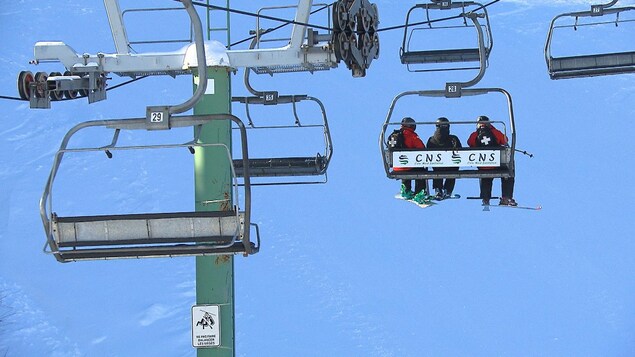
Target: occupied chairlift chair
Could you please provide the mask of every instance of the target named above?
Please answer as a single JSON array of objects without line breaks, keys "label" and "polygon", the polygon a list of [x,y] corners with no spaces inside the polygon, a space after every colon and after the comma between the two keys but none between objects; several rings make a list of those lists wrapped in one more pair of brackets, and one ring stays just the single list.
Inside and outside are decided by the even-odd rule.
[{"label": "occupied chairlift chair", "polygon": [[[319,182],[301,181],[280,181],[264,183],[251,183],[255,185],[284,184],[307,183],[326,183],[326,173],[332,154],[332,143],[325,109],[323,103],[316,98],[306,95],[280,95],[275,91],[259,91],[254,89],[248,80],[252,69],[246,67],[244,77],[245,88],[254,96],[233,97],[231,101],[244,104],[248,122],[247,129],[262,130],[280,129],[284,130],[317,128],[321,129],[325,145],[322,154],[318,153],[311,156],[279,157],[269,158],[252,158],[248,159],[250,176],[263,178],[268,177],[322,176],[324,180]],[[293,125],[271,125],[257,126],[253,120],[250,107],[262,105],[266,106],[283,105],[291,104],[294,120]],[[301,102],[316,102],[321,114],[321,123],[308,123],[299,118],[297,107]],[[236,169],[236,174],[240,177],[244,176],[243,160],[234,160],[234,165]],[[255,47],[257,42],[262,40],[259,36],[252,41],[251,48]]]},{"label": "occupied chairlift chair", "polygon": [[[387,177],[395,179],[469,178],[515,177],[514,158],[516,135],[515,130],[513,106],[511,96],[506,90],[498,88],[470,88],[481,80],[486,70],[487,52],[485,48],[484,34],[475,14],[467,14],[474,21],[478,36],[479,71],[475,78],[465,83],[457,82],[446,83],[445,90],[428,90],[403,92],[393,99],[379,137],[379,147]],[[401,118],[392,121],[393,112],[398,101],[402,98],[410,96],[431,97],[444,97],[450,100],[468,96],[488,95],[492,93],[501,93],[507,100],[508,118],[507,122],[499,121],[492,122],[503,124],[504,133],[509,139],[508,147],[491,148],[434,149],[407,149],[391,150],[386,141],[388,128],[395,128],[401,124]],[[426,171],[418,170],[394,171],[395,166],[406,168],[439,167],[460,167],[459,171]],[[435,126],[436,122],[420,122],[415,124]],[[455,121],[448,124],[474,124],[474,122],[461,122]],[[494,169],[478,170],[482,166],[498,167]]]},{"label": "occupied chairlift chair", "polygon": [[[260,244],[257,237],[257,244],[251,242],[250,237],[251,194],[248,168],[244,174],[245,210],[241,212],[237,204],[225,211],[176,212],[153,214],[120,214],[116,215],[59,217],[54,211],[52,195],[55,179],[65,153],[69,152],[102,150],[110,158],[114,150],[127,150],[186,147],[193,151],[198,147],[210,146],[197,143],[201,125],[213,120],[231,120],[241,128],[242,155],[244,162],[248,161],[247,139],[244,125],[237,117],[230,115],[172,116],[190,110],[199,100],[207,88],[207,62],[200,19],[191,2],[184,0],[183,4],[192,22],[196,52],[196,64],[189,65],[200,69],[199,85],[191,98],[180,105],[148,107],[144,118],[95,121],[78,124],[67,133],[55,156],[53,166],[40,202],[40,211],[47,237],[45,248],[61,262],[82,260],[223,254],[240,253],[247,255],[258,252]],[[168,130],[174,127],[193,126],[195,135],[192,141],[182,144],[127,146],[116,146],[121,130]],[[71,137],[82,129],[92,127],[110,128],[114,130],[112,143],[99,147],[67,148]],[[109,63],[112,68],[131,75],[155,74],[156,68],[150,69],[128,63]],[[105,1],[113,29],[123,29],[121,14],[116,1]],[[123,37],[114,36],[118,51],[127,46],[127,39],[123,30]],[[161,74],[175,74],[184,70],[181,66],[170,73],[171,67],[164,64]],[[92,66],[97,71],[104,71],[103,63]],[[229,161],[232,155],[226,147]],[[48,94],[38,99],[48,99]],[[158,53],[154,58],[163,58]],[[234,190],[238,187],[234,179]],[[77,81],[69,77],[70,82]],[[35,89],[31,84],[31,92]],[[122,58],[129,58],[124,54]]]},{"label": "occupied chairlift chair", "polygon": [[[589,11],[574,12],[562,14],[555,17],[551,22],[544,51],[549,74],[551,79],[577,78],[584,77],[628,73],[635,72],[635,51],[607,53],[554,57],[552,53],[552,43],[555,30],[561,28],[572,28],[576,31],[579,26],[617,25],[635,21],[631,19],[621,20],[619,14],[634,10],[634,7],[611,8],[618,0],[614,0],[607,4],[599,5],[592,5]],[[558,20],[562,18],[575,18],[574,24],[564,25],[557,25]],[[583,24],[578,23],[578,18],[590,18],[590,22]],[[615,15],[615,21],[605,21],[608,15]],[[605,40],[610,41],[610,37]]]},{"label": "occupied chairlift chair", "polygon": [[[498,88],[462,89],[461,97],[484,95],[499,93],[505,96],[508,106],[508,121],[493,121],[491,122],[509,138],[509,146],[503,147],[472,148],[468,147],[456,149],[408,149],[390,150],[386,142],[388,137],[386,133],[398,128],[401,124],[401,118],[393,119],[393,112],[398,101],[407,96],[434,97],[444,97],[452,100],[460,97],[450,95],[444,90],[433,90],[411,91],[401,93],[393,99],[379,138],[379,144],[385,171],[388,178],[395,179],[428,179],[451,178],[467,178],[514,177],[515,132],[513,107],[510,94],[505,90]],[[460,167],[459,171],[407,171],[395,171],[393,167],[414,168]],[[450,125],[474,125],[475,121],[451,121]],[[433,129],[436,122],[417,122],[418,127],[422,125]],[[479,170],[478,167],[496,167],[495,169]],[[429,133],[435,130],[430,128]]]},{"label": "occupied chairlift chair", "polygon": [[[486,7],[476,2],[470,2],[437,1],[432,3],[418,4],[412,7],[407,14],[402,45],[400,51],[400,59],[402,64],[406,64],[409,71],[414,72],[440,71],[474,69],[480,68],[461,64],[459,63],[480,62],[482,57],[486,58],[485,65],[492,49],[493,43],[489,18]],[[460,29],[459,28],[476,29],[478,36],[476,46],[469,48],[447,49],[421,49],[421,44],[425,38],[431,34],[430,30],[438,30],[444,33],[451,29]],[[431,19],[430,14],[431,10],[450,10],[459,8],[462,12],[457,16],[463,18],[463,25],[443,26],[435,26],[436,22],[444,22],[444,19]],[[418,10],[425,10],[425,21],[417,22],[413,21],[413,14],[421,12]],[[477,18],[483,18],[486,22],[481,25]],[[431,64],[443,64],[433,68]],[[417,26],[424,22],[427,26]],[[460,65],[453,66],[449,63],[456,63]],[[479,36],[483,32],[485,36]],[[469,17],[471,22],[466,21]]]}]

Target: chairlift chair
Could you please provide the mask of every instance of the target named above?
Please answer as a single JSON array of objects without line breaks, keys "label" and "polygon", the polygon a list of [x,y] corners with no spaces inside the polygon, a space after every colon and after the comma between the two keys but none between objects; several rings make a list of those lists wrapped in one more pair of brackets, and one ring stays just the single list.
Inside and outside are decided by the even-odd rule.
[{"label": "chairlift chair", "polygon": [[[436,1],[432,3],[417,4],[410,9],[407,14],[402,45],[400,51],[400,59],[402,64],[406,64],[409,71],[416,72],[480,69],[477,67],[460,63],[479,62],[480,67],[487,65],[487,60],[492,49],[493,43],[489,18],[486,7],[475,2]],[[431,30],[437,30],[441,32],[456,28],[476,29],[476,46],[465,48],[429,49],[421,46],[421,38],[431,34]],[[449,10],[452,9],[459,9],[463,12],[456,16],[463,18],[463,25],[441,26],[435,26],[437,22],[445,22],[449,19],[431,19],[430,12],[440,10]],[[425,21],[415,21],[413,14],[422,12],[417,10],[425,10]],[[484,19],[484,24],[480,24],[479,17]],[[442,64],[433,68],[432,64]],[[456,63],[456,67],[449,63]]]},{"label": "chairlift chair", "polygon": [[[303,132],[310,133],[306,129],[320,129],[323,135],[324,145],[323,151],[311,156],[295,156],[260,158],[252,158],[248,160],[250,176],[254,178],[279,177],[322,176],[325,180],[316,182],[308,181],[285,181],[277,180],[277,184],[312,183],[326,183],[326,173],[332,154],[332,142],[325,107],[319,99],[306,95],[281,95],[276,91],[261,91],[254,89],[249,80],[251,71],[256,69],[246,68],[244,74],[244,83],[246,88],[253,96],[236,96],[232,98],[232,102],[244,104],[247,121],[246,129],[261,130],[279,130],[292,129],[292,132],[298,133],[301,128]],[[256,125],[252,115],[252,107],[273,106],[291,105],[293,116],[293,124],[277,125]],[[298,115],[298,107],[303,102],[314,102],[318,107],[321,114],[321,120],[308,123]],[[237,176],[244,177],[243,160],[237,159],[234,163]],[[249,48],[254,48],[259,40],[254,38]],[[259,186],[265,183],[252,183]]]},{"label": "chairlift chair", "polygon": [[[503,89],[497,88],[481,88],[477,89],[461,89],[460,96],[454,95],[449,95],[447,90],[428,90],[403,92],[395,97],[391,104],[379,138],[379,145],[385,171],[388,178],[397,179],[480,178],[514,177],[514,159],[516,132],[515,134],[514,116],[511,95]],[[498,93],[503,95],[507,102],[508,117],[507,121],[491,121],[499,124],[509,139],[509,146],[501,147],[445,149],[405,149],[391,150],[386,143],[387,133],[401,126],[401,121],[392,119],[395,106],[400,99],[411,96],[428,97],[444,97],[450,100],[468,96],[488,95],[492,93]],[[448,167],[459,167],[458,171],[424,171],[420,168],[446,168]],[[453,121],[449,124],[468,125],[475,125],[473,121]],[[418,122],[415,124],[433,128],[436,122]],[[410,169],[417,168],[420,170],[394,170],[395,166]],[[488,167],[488,169],[479,169],[479,167]]]},{"label": "chairlift chair", "polygon": [[[54,183],[65,153],[82,152],[104,152],[108,158],[119,150],[145,150],[169,148],[197,149],[212,146],[225,146],[221,144],[203,144],[198,141],[200,126],[213,120],[231,120],[240,127],[244,163],[248,161],[246,134],[242,121],[231,115],[173,116],[172,127],[195,127],[196,137],[191,141],[180,144],[160,144],[128,146],[118,144],[119,132],[140,129],[148,129],[146,118],[90,121],[78,124],[67,133],[54,158],[53,166],[40,201],[40,212],[47,238],[44,251],[53,254],[59,262],[104,259],[190,256],[225,254],[253,254],[258,252],[260,244],[258,227],[250,221],[251,200],[250,181],[247,177],[244,182],[245,209],[241,211],[237,204],[223,211],[170,212],[166,213],[140,213],[87,216],[59,216],[55,211],[53,196]],[[113,129],[112,141],[108,146],[69,148],[69,142],[76,133],[89,128]],[[254,225],[256,232],[256,242],[250,240],[250,229]],[[238,196],[237,184],[234,173],[234,196]],[[229,149],[225,147],[230,162],[231,156]]]},{"label": "chairlift chair", "polygon": [[[248,121],[247,130],[267,130],[290,129],[298,134],[310,128],[321,129],[324,141],[323,152],[307,156],[273,157],[261,158],[250,158],[247,162],[249,166],[249,173],[252,178],[279,177],[321,176],[326,180],[326,173],[332,154],[332,143],[325,108],[319,99],[306,95],[279,95],[275,92],[268,92],[262,97],[233,97],[232,101],[245,104]],[[293,123],[288,125],[269,125],[257,126],[253,120],[250,107],[260,105],[271,105],[291,105],[293,113]],[[300,119],[297,108],[303,102],[312,102],[319,106],[322,122],[309,124]],[[246,161],[236,159],[234,163],[237,177],[243,177],[245,172],[243,164]],[[277,181],[282,184],[289,183],[304,183],[296,181]],[[270,102],[274,97],[275,103]],[[327,181],[319,181],[323,183]]]},{"label": "chairlift chair", "polygon": [[[627,23],[635,22],[633,19],[620,19],[621,14],[635,10],[633,6],[614,8],[610,7],[618,1],[615,0],[608,4],[600,5],[593,5],[589,11],[572,12],[558,15],[551,21],[544,51],[549,74],[551,79],[581,78],[585,77],[629,73],[635,72],[635,51],[625,51],[563,56],[553,56],[552,51],[554,30],[562,28],[572,28],[576,31],[578,27],[585,26],[599,27],[603,25],[616,26]],[[572,18],[575,23],[564,25],[558,20]],[[588,19],[589,23],[578,24],[580,18]],[[608,16],[614,16],[614,21],[607,21]],[[610,41],[611,37],[605,40]]]}]

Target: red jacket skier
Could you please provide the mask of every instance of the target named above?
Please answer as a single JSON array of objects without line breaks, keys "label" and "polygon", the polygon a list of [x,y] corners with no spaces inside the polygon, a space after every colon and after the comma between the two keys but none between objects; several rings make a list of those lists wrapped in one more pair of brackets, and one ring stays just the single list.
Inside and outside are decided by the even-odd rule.
[{"label": "red jacket skier", "polygon": [[[423,203],[428,200],[427,183],[425,179],[415,179],[415,192],[412,191],[412,181],[409,179],[403,179],[401,187],[401,196],[406,199],[411,199],[419,203]],[[416,125],[414,119],[407,117],[401,120],[401,131],[403,135],[403,144],[404,148],[415,149],[424,149],[425,145],[416,132]],[[394,168],[394,171],[428,171],[424,168],[418,168],[414,169],[410,168]]]},{"label": "red jacket skier", "polygon": [[[479,116],[477,123],[477,130],[471,134],[468,140],[469,147],[499,147],[508,145],[508,140],[506,136],[492,125],[487,116]],[[508,178],[501,178],[501,190],[502,192],[499,205],[503,205],[516,206],[517,204],[513,197],[514,185],[515,181],[513,176]],[[490,203],[493,182],[493,178],[480,178],[480,196],[484,205],[489,205]],[[494,169],[497,167],[481,167],[478,169]]]}]

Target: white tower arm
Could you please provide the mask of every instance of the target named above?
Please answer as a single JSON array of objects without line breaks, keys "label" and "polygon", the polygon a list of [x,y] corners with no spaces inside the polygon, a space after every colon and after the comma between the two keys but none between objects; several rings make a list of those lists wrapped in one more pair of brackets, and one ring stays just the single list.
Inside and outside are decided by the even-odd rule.
[{"label": "white tower arm", "polygon": [[[207,66],[221,66],[233,68],[252,68],[258,73],[273,73],[324,70],[336,67],[343,60],[355,77],[363,77],[373,58],[378,58],[379,42],[377,34],[378,14],[377,7],[366,0],[337,0],[333,5],[334,29],[323,35],[306,28],[314,0],[299,0],[291,37],[288,44],[282,47],[269,49],[227,50],[214,40],[205,44]],[[64,76],[51,76],[55,79],[45,79],[36,86],[41,93],[50,90],[84,90],[90,93],[103,92],[108,72],[131,77],[147,75],[171,75],[189,74],[198,64],[195,45],[190,45],[174,52],[130,53],[128,40],[118,0],[104,0],[117,53],[80,54],[63,42],[37,42],[34,47],[34,63],[49,61],[61,62],[68,71]],[[30,99],[29,86],[33,86],[33,77],[21,74],[25,79],[22,87],[26,88],[21,95],[25,99]],[[92,94],[89,102],[105,99],[105,95]],[[36,107],[49,107],[47,102]],[[85,79],[89,75],[94,78],[89,81]]]}]

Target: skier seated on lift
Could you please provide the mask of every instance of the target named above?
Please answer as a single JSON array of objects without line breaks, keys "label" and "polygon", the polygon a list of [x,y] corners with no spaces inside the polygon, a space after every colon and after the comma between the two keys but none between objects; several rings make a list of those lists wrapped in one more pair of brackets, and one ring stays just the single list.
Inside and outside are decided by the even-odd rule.
[{"label": "skier seated on lift", "polygon": [[[460,140],[457,136],[450,134],[450,127],[449,120],[444,117],[439,117],[436,122],[436,129],[433,135],[427,140],[427,148],[457,149],[462,147]],[[435,200],[441,200],[450,197],[455,186],[455,179],[451,178],[447,178],[444,183],[444,179],[433,179],[433,187],[435,190]],[[458,171],[460,167],[438,167],[432,169],[435,171]]]},{"label": "skier seated on lift", "polygon": [[[508,145],[508,137],[493,126],[487,116],[479,116],[477,122],[477,130],[470,135],[467,142],[470,147],[499,147]],[[502,192],[499,205],[517,206],[517,202],[513,199],[514,181],[514,176],[507,178],[501,178],[501,190]],[[483,205],[489,205],[490,203],[493,182],[493,178],[480,178],[480,195]],[[495,169],[495,167],[479,167],[479,169],[487,170],[488,169]]]},{"label": "skier seated on lift", "polygon": [[[405,199],[414,201],[420,204],[422,204],[428,201],[427,183],[425,179],[415,179],[415,192],[412,191],[412,183],[410,179],[403,179],[401,186],[401,196]],[[416,127],[415,120],[409,117],[404,117],[401,122],[401,131],[403,138],[403,148],[424,149],[425,147],[423,142],[415,131]],[[394,168],[394,171],[427,171],[427,168]]]}]

